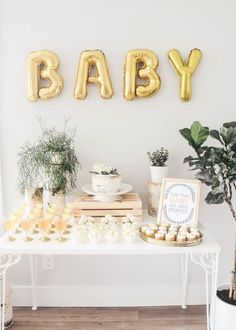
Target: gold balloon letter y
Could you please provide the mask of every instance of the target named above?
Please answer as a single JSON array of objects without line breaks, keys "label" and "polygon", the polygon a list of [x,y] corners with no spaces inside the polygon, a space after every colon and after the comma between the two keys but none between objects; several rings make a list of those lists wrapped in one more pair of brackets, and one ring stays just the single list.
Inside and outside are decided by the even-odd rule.
[{"label": "gold balloon letter y", "polygon": [[183,101],[187,101],[191,99],[191,80],[192,76],[201,60],[202,56],[202,54],[201,50],[197,49],[193,49],[190,53],[186,64],[184,63],[178,50],[177,49],[173,49],[168,52],[168,55],[169,59],[177,73],[180,77],[180,99]]}]

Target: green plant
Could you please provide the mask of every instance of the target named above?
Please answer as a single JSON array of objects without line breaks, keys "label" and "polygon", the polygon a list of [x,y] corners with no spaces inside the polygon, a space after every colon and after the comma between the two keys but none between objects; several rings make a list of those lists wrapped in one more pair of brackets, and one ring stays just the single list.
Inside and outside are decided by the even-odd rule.
[{"label": "green plant", "polygon": [[108,165],[106,165],[102,163],[97,163],[93,165],[93,169],[90,172],[90,173],[100,175],[116,175],[114,176],[120,175],[120,174],[117,169],[115,169]]},{"label": "green plant", "polygon": [[42,126],[42,134],[38,139],[35,144],[26,143],[23,147],[18,155],[18,161],[19,175],[18,179],[19,185],[19,190],[23,193],[26,188],[37,187],[42,187],[49,189],[53,195],[59,193],[65,194],[72,188],[76,187],[77,176],[80,165],[73,146],[73,133],[65,129],[65,130],[61,132],[54,128],[49,129]]},{"label": "green plant", "polygon": [[151,164],[151,166],[155,166],[162,167],[166,166],[166,163],[168,159],[169,155],[168,150],[162,147],[160,150],[156,150],[152,152],[148,152],[147,154]]},{"label": "green plant", "polygon": [[[233,199],[233,193],[236,189],[236,122],[224,123],[222,127],[218,130],[214,129],[210,131],[208,127],[203,127],[198,121],[194,121],[191,128],[185,128],[180,130],[181,135],[186,139],[191,147],[195,150],[196,154],[195,156],[189,156],[184,159],[184,163],[188,163],[192,170],[197,170],[196,178],[207,185],[210,189],[210,191],[204,200],[209,204],[218,204],[226,202],[228,205],[234,220],[236,221],[236,212],[232,201]],[[229,293],[229,298],[234,301],[236,301],[236,244],[235,246],[235,256],[232,283]],[[220,146],[203,146],[204,142],[206,142],[209,136],[214,139],[217,140]]]}]

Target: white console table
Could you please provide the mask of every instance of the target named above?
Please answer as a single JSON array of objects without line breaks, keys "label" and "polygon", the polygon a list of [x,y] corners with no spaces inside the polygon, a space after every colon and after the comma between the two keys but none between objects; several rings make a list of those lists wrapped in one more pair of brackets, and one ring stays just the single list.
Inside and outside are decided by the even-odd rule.
[{"label": "white console table", "polygon": [[35,241],[27,243],[21,240],[17,240],[13,242],[7,242],[4,234],[0,239],[0,255],[3,261],[0,267],[0,274],[2,277],[2,299],[1,320],[1,330],[4,330],[5,294],[5,283],[6,273],[9,268],[20,261],[21,255],[30,255],[31,259],[32,302],[33,310],[37,310],[37,255],[84,255],[103,256],[107,255],[118,256],[146,256],[171,255],[179,255],[181,263],[182,275],[182,290],[183,294],[182,301],[182,308],[186,309],[186,296],[188,280],[188,276],[189,260],[197,264],[202,267],[205,273],[206,287],[207,330],[214,330],[214,319],[215,301],[217,285],[218,264],[220,248],[216,241],[208,234],[204,232],[204,238],[202,243],[198,246],[186,247],[163,247],[150,244],[139,239],[135,242],[130,244],[123,243],[109,244],[103,243],[95,245],[89,244],[77,244],[72,237],[69,241],[62,243],[52,241],[45,243]]}]

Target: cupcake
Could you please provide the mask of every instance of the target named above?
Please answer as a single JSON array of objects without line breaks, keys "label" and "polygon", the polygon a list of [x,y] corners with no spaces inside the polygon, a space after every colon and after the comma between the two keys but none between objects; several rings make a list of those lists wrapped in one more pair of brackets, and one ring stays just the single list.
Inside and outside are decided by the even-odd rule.
[{"label": "cupcake", "polygon": [[145,225],[141,227],[141,232],[144,234],[146,234],[146,229],[147,231],[148,227],[149,226]]},{"label": "cupcake", "polygon": [[169,228],[168,232],[171,233],[175,234],[176,235],[177,235],[177,231],[178,232],[176,228]]},{"label": "cupcake", "polygon": [[189,232],[188,226],[184,225],[179,228],[179,232],[181,232],[185,233]]},{"label": "cupcake", "polygon": [[197,230],[193,231],[190,233],[194,234],[196,239],[202,238],[201,237],[201,233]]},{"label": "cupcake", "polygon": [[169,231],[174,231],[172,230],[177,231],[179,227],[177,224],[176,224],[172,224],[171,226],[170,224]]},{"label": "cupcake", "polygon": [[166,235],[167,234],[167,230],[166,229],[162,229],[160,227],[158,232],[164,234],[162,235]]},{"label": "cupcake", "polygon": [[168,224],[162,224],[159,226],[159,230],[168,230],[169,226]]},{"label": "cupcake", "polygon": [[155,239],[160,240],[165,240],[165,234],[161,233],[162,232],[159,232],[155,233]]},{"label": "cupcake", "polygon": [[153,237],[154,235],[154,230],[149,228],[147,228],[145,233],[147,237],[148,236],[149,237]]},{"label": "cupcake", "polygon": [[172,233],[167,233],[165,236],[166,241],[175,241],[176,236]]},{"label": "cupcake", "polygon": [[186,242],[186,235],[181,233],[180,232],[177,236],[177,242],[182,243]]},{"label": "cupcake", "polygon": [[187,233],[186,237],[187,235],[187,241],[194,241],[196,237],[195,234],[191,233]]},{"label": "cupcake", "polygon": [[158,230],[158,225],[154,223],[151,223],[148,225],[150,229],[154,230],[156,233]]}]

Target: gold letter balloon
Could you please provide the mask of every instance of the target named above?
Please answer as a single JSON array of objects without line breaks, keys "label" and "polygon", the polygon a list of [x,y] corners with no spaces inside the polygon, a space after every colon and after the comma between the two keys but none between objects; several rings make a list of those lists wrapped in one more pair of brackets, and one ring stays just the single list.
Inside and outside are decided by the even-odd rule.
[{"label": "gold letter balloon", "polygon": [[[132,100],[136,97],[143,97],[150,96],[156,93],[160,89],[161,81],[159,77],[156,72],[159,62],[157,57],[152,51],[144,49],[138,49],[134,50],[131,50],[127,53],[125,62],[124,77],[124,96],[126,100]],[[139,84],[139,86],[137,82],[138,78],[146,80],[146,85]]]},{"label": "gold letter balloon", "polygon": [[[56,54],[51,51],[47,50],[38,50],[40,51],[35,51],[29,54],[28,59],[28,101],[36,101],[40,98],[45,100],[59,95],[63,88],[63,80],[57,70],[58,70],[60,63],[59,59]],[[45,87],[40,86],[40,80],[48,80],[48,85]]]},{"label": "gold letter balloon", "polygon": [[[100,94],[102,98],[108,99],[112,97],[114,93],[107,65],[106,60],[104,53],[100,50],[89,50],[81,52],[80,58],[77,75],[76,83],[74,91],[74,97],[78,99],[85,99],[87,95],[87,86],[88,82],[98,84],[100,87]],[[91,71],[92,67],[96,69],[96,75],[91,75]]]},{"label": "gold letter balloon", "polygon": [[177,73],[180,77],[180,99],[183,101],[187,101],[191,99],[191,80],[192,76],[201,60],[202,56],[202,54],[201,50],[197,49],[193,49],[190,53],[187,61],[185,64],[178,50],[177,49],[173,49],[168,52],[168,55],[169,59]]}]

